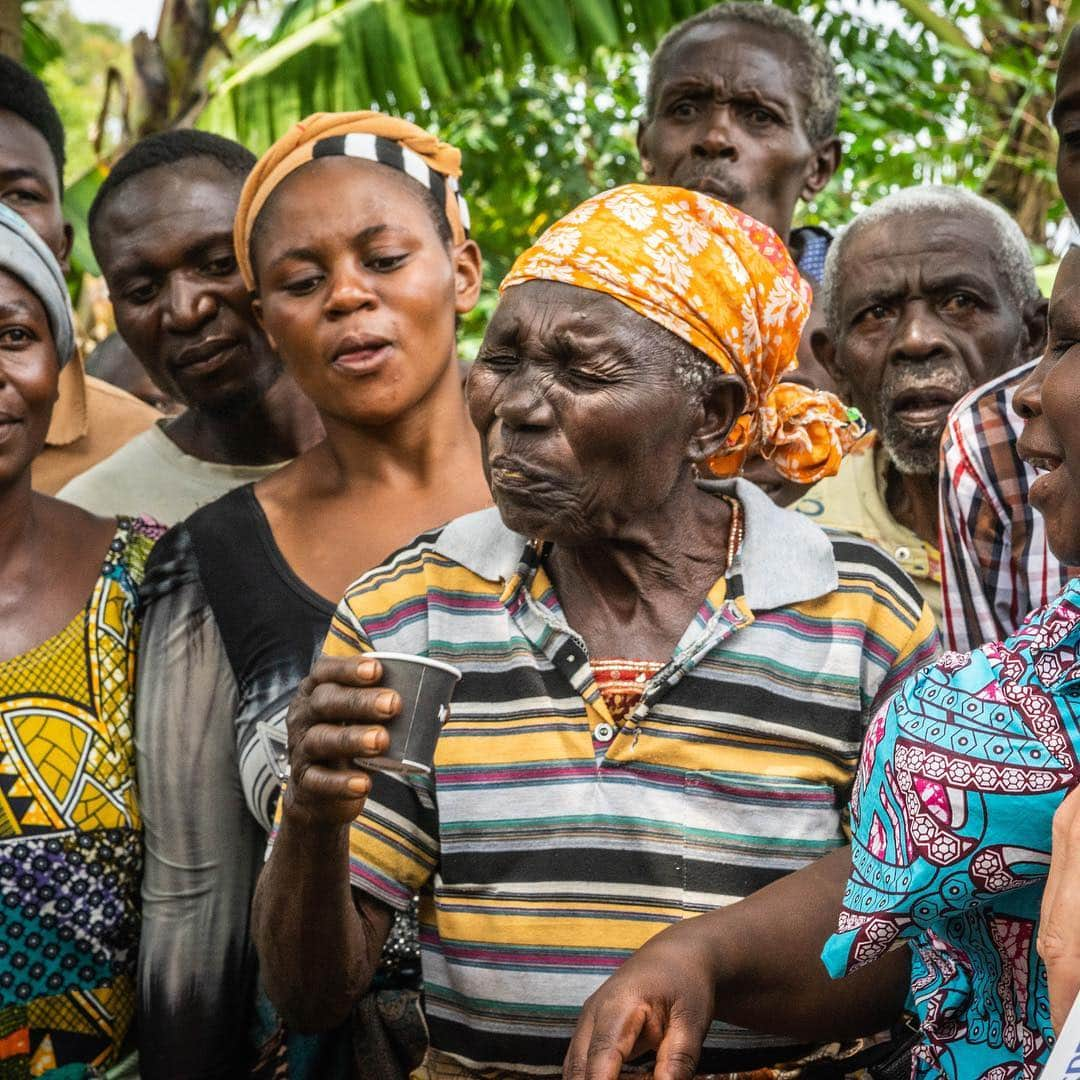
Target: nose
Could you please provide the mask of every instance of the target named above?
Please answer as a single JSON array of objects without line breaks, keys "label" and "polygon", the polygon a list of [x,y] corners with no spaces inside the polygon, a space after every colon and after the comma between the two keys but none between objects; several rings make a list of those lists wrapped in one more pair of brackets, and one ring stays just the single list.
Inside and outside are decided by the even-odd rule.
[{"label": "nose", "polygon": [[494,408],[494,415],[512,430],[544,429],[553,426],[554,412],[538,380],[526,366],[505,378],[500,385]]},{"label": "nose", "polygon": [[199,283],[191,280],[184,276],[175,276],[169,280],[166,291],[166,300],[162,317],[163,328],[174,333],[189,334],[199,329],[215,316],[217,309],[217,301],[213,294]]},{"label": "nose", "polygon": [[950,351],[950,344],[943,324],[929,305],[920,300],[906,305],[893,337],[891,353],[891,359],[902,361],[926,361],[939,358]]},{"label": "nose", "polygon": [[351,260],[344,260],[334,270],[325,306],[327,313],[331,315],[349,315],[359,310],[376,308],[378,302],[378,296],[372,280],[373,275],[367,272],[364,267]]},{"label": "nose", "polygon": [[1041,360],[1019,386],[1015,392],[1013,401],[1014,407],[1022,419],[1026,421],[1034,420],[1042,414],[1041,397],[1041,391],[1045,375]]},{"label": "nose", "polygon": [[732,135],[733,120],[730,108],[726,105],[717,103],[710,109],[706,123],[692,149],[693,156],[703,158],[721,158],[733,161],[738,159],[738,149]]}]

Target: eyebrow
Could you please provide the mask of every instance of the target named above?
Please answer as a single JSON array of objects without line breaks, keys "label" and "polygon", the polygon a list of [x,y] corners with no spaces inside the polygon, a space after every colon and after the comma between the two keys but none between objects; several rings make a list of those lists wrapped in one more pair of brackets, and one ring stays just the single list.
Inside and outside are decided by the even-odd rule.
[{"label": "eyebrow", "polygon": [[15,181],[26,179],[32,179],[47,187],[49,186],[47,176],[37,169],[27,166],[13,166],[5,168],[0,168],[0,181],[9,183]]},{"label": "eyebrow", "polygon": [[1070,92],[1060,99],[1055,100],[1050,113],[1050,122],[1056,129],[1058,126],[1059,116],[1063,113],[1076,110],[1080,105],[1080,88]]},{"label": "eyebrow", "polygon": [[[289,260],[312,261],[319,261],[319,253],[314,248],[301,246],[291,248],[274,257],[270,263],[271,269]],[[353,238],[352,243],[357,244],[366,243],[392,228],[389,224],[380,224],[367,227],[362,230]]]},{"label": "eyebrow", "polygon": [[[996,291],[994,285],[991,281],[976,274],[961,271],[947,273],[936,277],[930,276],[924,281],[922,291],[933,294],[953,289],[964,288],[984,294],[991,294]],[[848,294],[843,305],[845,311],[854,314],[865,308],[876,304],[894,302],[903,298],[909,293],[906,285],[874,287],[862,292],[855,290]]]},{"label": "eyebrow", "polygon": [[39,314],[32,305],[25,301],[20,299],[6,301],[0,301],[0,319],[15,317],[37,317]]},{"label": "eyebrow", "polygon": [[[147,274],[152,275],[161,271],[161,265],[143,253],[139,253],[126,260],[122,257],[118,260],[113,273],[116,278],[132,277]],[[233,240],[231,232],[224,231],[201,241],[182,252],[182,263],[194,261],[206,256],[211,250],[219,245],[227,246],[231,253],[233,249]]]},{"label": "eyebrow", "polygon": [[[557,351],[587,357],[596,351],[596,342],[586,335],[579,334],[572,329],[564,329],[553,332],[545,344]],[[608,357],[628,366],[632,366],[637,362],[638,356],[636,350],[625,342],[616,338],[610,338],[605,342],[604,352]]]},{"label": "eyebrow", "polygon": [[[667,100],[673,95],[686,94],[701,96],[713,93],[713,82],[698,76],[683,76],[662,85],[657,96],[658,104]],[[786,114],[792,106],[792,102],[785,98],[779,98],[765,94],[755,87],[740,85],[737,80],[732,88],[731,96],[736,99],[750,99],[778,110]]]}]

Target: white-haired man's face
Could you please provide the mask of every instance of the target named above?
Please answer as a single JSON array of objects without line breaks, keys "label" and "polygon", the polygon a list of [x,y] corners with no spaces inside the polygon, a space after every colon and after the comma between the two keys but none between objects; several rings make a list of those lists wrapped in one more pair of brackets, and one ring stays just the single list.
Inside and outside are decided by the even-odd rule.
[{"label": "white-haired man's face", "polygon": [[999,234],[985,215],[964,216],[931,210],[894,215],[861,228],[844,246],[835,284],[835,339],[820,331],[814,334],[815,354],[849,387],[853,401],[879,433],[889,457],[901,473],[933,476],[939,469],[939,444],[950,409],[971,389],[1030,359],[1043,340],[1045,307],[1036,301],[1022,306],[994,254]]}]

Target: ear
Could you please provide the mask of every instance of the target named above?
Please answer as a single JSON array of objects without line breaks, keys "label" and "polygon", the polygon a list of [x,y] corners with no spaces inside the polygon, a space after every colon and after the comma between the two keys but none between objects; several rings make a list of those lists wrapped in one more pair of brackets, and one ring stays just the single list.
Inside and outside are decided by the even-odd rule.
[{"label": "ear", "polygon": [[696,464],[703,464],[720,451],[732,427],[745,408],[746,400],[746,387],[738,376],[725,374],[713,383],[708,393],[700,403],[700,413],[696,427],[691,433],[687,457]]},{"label": "ear", "polygon": [[1020,346],[1023,355],[1020,362],[1025,364],[1030,358],[1041,356],[1045,350],[1048,326],[1047,320],[1049,301],[1041,296],[1025,303],[1022,313],[1022,317],[1025,329],[1025,337]]},{"label": "ear", "polygon": [[653,174],[654,168],[647,147],[647,134],[650,125],[643,121],[639,121],[636,137],[637,146],[642,169],[645,176],[651,178]]},{"label": "ear", "polygon": [[74,234],[73,226],[65,220],[63,228],[64,240],[64,245],[59,255],[58,261],[64,274],[67,275],[70,270],[70,254],[73,246]]},{"label": "ear", "polygon": [[278,353],[278,346],[272,335],[268,330],[265,324],[263,306],[257,294],[252,293],[251,310],[260,328],[266,337],[270,345],[271,350],[276,354]]},{"label": "ear", "polygon": [[452,256],[455,279],[455,310],[460,315],[471,311],[478,301],[482,284],[483,268],[482,256],[478,246],[473,240],[468,240],[453,249]]},{"label": "ear", "polygon": [[818,146],[810,163],[801,193],[802,201],[810,201],[826,187],[837,170],[842,156],[842,146],[839,138],[833,137]]},{"label": "ear", "polygon": [[820,328],[812,332],[810,340],[811,348],[815,358],[818,362],[828,373],[843,392],[847,394],[849,386],[846,371],[839,359],[835,344],[827,330]]}]

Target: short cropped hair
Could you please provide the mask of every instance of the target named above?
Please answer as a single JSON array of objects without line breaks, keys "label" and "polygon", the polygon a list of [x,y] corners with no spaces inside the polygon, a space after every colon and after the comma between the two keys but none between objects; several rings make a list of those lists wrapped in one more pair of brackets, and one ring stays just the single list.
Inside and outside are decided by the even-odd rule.
[{"label": "short cropped hair", "polygon": [[40,133],[47,143],[56,168],[59,189],[62,193],[64,188],[65,146],[65,133],[61,119],[43,84],[35,75],[9,57],[0,56],[0,109],[9,111],[15,114]]},{"label": "short cropped hair", "polygon": [[804,58],[800,66],[806,105],[803,121],[809,140],[816,145],[835,135],[840,101],[839,79],[826,43],[807,22],[782,7],[753,0],[730,0],[718,4],[676,25],[662,40],[651,58],[646,92],[645,123],[651,122],[655,115],[661,77],[674,49],[687,34],[698,27],[729,23],[750,25],[785,34],[803,48]]},{"label": "short cropped hair", "polygon": [[226,171],[242,180],[252,171],[257,159],[252,152],[239,143],[212,133],[191,129],[180,129],[155,134],[145,137],[128,150],[113,167],[99,189],[89,210],[88,221],[91,243],[96,248],[96,224],[107,202],[129,181],[151,169],[191,159],[203,158],[216,162]]},{"label": "short cropped hair", "polygon": [[1000,206],[965,188],[939,185],[924,185],[903,189],[884,197],[856,217],[834,240],[827,255],[822,283],[822,299],[828,332],[835,338],[840,328],[839,278],[845,249],[852,239],[869,226],[880,224],[897,217],[934,213],[952,218],[965,217],[982,218],[993,236],[993,250],[996,264],[1018,308],[1040,297],[1028,243],[1020,227]]}]

